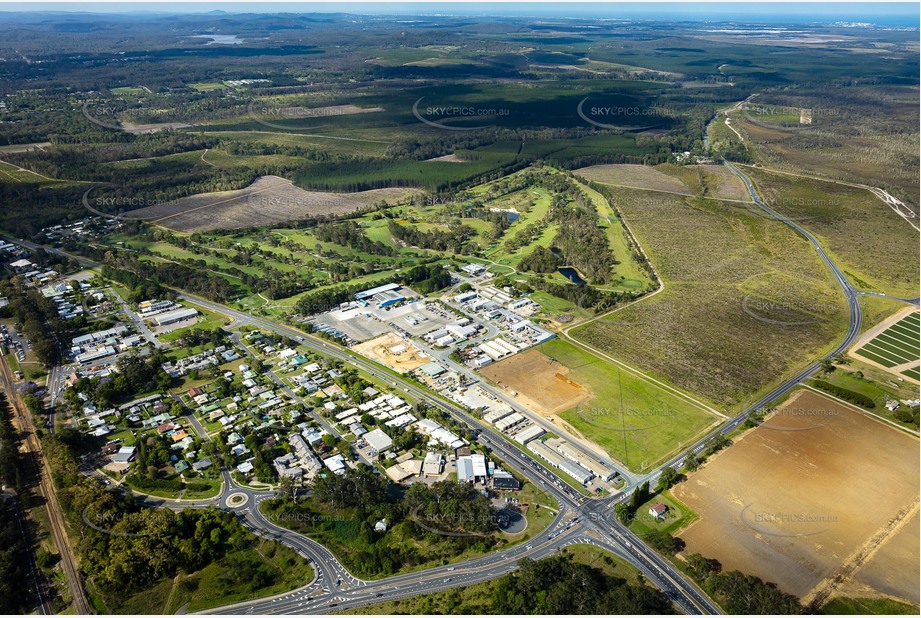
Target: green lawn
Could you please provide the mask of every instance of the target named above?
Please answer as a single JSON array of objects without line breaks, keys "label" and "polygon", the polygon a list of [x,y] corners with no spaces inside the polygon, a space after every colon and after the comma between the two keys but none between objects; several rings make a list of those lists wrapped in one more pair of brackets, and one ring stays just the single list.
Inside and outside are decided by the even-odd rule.
[{"label": "green lawn", "polygon": [[191,88],[202,92],[223,89],[224,87],[223,83],[219,82],[202,82],[200,83],[193,83],[187,85]]},{"label": "green lawn", "polygon": [[572,371],[566,375],[593,394],[589,401],[562,414],[562,418],[577,431],[603,448],[613,457],[634,471],[646,471],[669,454],[682,450],[717,419],[714,415],[698,405],[653,383],[649,380],[596,356],[560,339],[554,339],[538,346],[541,351]]},{"label": "green lawn", "polygon": [[[629,524],[629,528],[641,537],[653,531],[662,531],[673,535],[679,530],[686,527],[698,519],[698,515],[667,491],[656,495],[646,502],[638,507],[635,515]],[[668,512],[660,521],[648,513],[650,507],[658,502],[670,507]]]},{"label": "green lawn", "polygon": [[858,598],[836,597],[821,608],[819,613],[826,615],[918,615],[919,607],[890,599],[882,598]]},{"label": "green lawn", "polygon": [[[308,562],[292,549],[275,542],[253,537],[254,542],[250,548],[239,550],[197,572],[190,574],[180,574],[176,579],[165,579],[156,586],[126,597],[107,595],[103,598],[111,613],[126,614],[174,614],[183,608],[183,613],[197,612],[214,607],[272,595],[291,590],[309,583],[313,577],[313,572]],[[267,576],[268,585],[256,587],[249,581],[240,581],[244,574],[259,570]]]}]

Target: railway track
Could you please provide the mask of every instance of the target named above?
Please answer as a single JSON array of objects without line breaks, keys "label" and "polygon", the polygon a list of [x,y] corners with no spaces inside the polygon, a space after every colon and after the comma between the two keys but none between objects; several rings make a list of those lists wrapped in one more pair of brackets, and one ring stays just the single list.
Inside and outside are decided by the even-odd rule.
[{"label": "railway track", "polygon": [[13,374],[4,356],[0,362],[0,384],[6,393],[16,421],[24,435],[23,444],[31,462],[32,470],[39,482],[39,492],[45,500],[49,517],[50,527],[60,554],[62,567],[70,592],[74,609],[77,614],[86,615],[93,613],[82,585],[74,554],[67,535],[63,516],[52,480],[50,467],[42,454],[40,441],[36,435],[31,416],[31,412],[27,409],[18,393],[14,388]]}]

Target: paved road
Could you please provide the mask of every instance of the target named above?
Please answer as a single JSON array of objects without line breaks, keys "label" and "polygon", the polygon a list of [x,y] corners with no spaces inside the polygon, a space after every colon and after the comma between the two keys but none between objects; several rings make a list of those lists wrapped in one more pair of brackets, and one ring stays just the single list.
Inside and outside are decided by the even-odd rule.
[{"label": "paved road", "polygon": [[[446,411],[463,423],[479,431],[479,438],[507,462],[522,471],[529,479],[549,491],[562,504],[561,515],[568,507],[583,520],[571,527],[571,535],[595,533],[619,554],[638,567],[686,613],[718,613],[718,609],[710,600],[663,558],[644,545],[636,536],[613,518],[610,507],[627,497],[627,492],[617,497],[600,500],[587,499],[577,494],[552,472],[490,429],[484,427],[460,408],[446,403],[414,385],[385,373],[376,365],[339,347],[305,335],[298,330],[182,293],[185,300],[231,316],[240,324],[251,324],[293,339],[319,353],[346,361],[390,382],[395,388]],[[305,538],[267,522],[255,506],[262,496],[252,491],[249,510],[242,515],[244,522],[302,550],[317,566],[319,576],[315,595],[302,590],[283,597],[237,605],[232,612],[287,613],[327,612],[333,603],[344,608],[472,583],[474,573],[461,579],[443,577],[440,583],[430,570],[406,576],[426,585],[418,589],[415,584],[402,587],[387,579],[383,590],[367,596],[356,591],[366,585],[350,577],[326,549]],[[732,164],[725,161],[726,166],[743,180],[752,196],[754,203],[772,217],[792,227],[811,243],[830,270],[847,298],[850,314],[847,335],[828,356],[833,357],[847,349],[859,335],[862,314],[858,299],[863,292],[854,288],[812,235],[798,224],[766,206],[757,194],[749,179]],[[750,412],[762,407],[791,390],[819,368],[820,362],[815,362],[788,379],[717,430],[699,441],[692,450],[699,454],[712,434],[732,432],[748,418]],[[684,462],[681,454],[644,477],[633,480],[634,484],[649,480],[653,485],[664,466],[680,467]],[[344,596],[340,587],[330,588],[329,583],[334,577],[346,586],[354,584],[355,589]],[[221,497],[223,507],[227,508],[226,493],[235,490],[230,480]]]},{"label": "paved road", "polygon": [[[363,357],[357,356],[344,349],[306,335],[298,330],[181,292],[180,297],[187,301],[232,317],[236,324],[251,324],[295,340],[319,353],[346,361],[388,381],[393,387],[452,414],[457,419],[480,432],[480,439],[489,445],[508,463],[515,466],[532,482],[539,484],[563,504],[577,509],[592,502],[579,495],[554,473],[510,444],[490,429],[485,429],[474,419],[458,408],[443,401],[407,382],[383,372],[381,368]],[[640,569],[687,614],[719,613],[718,608],[676,569],[647,546],[634,534],[618,524],[603,519],[599,521],[580,522],[579,526],[586,526],[602,535],[605,540],[616,545],[623,543],[622,551],[629,556],[628,560]],[[152,499],[148,502],[153,506],[166,506],[172,508],[202,507],[217,502],[226,507],[227,494],[235,489],[232,479],[227,481],[219,499],[204,501],[176,501]],[[49,251],[77,259],[80,264],[90,268],[100,266],[94,261],[83,257],[73,256],[57,249],[42,247]],[[400,590],[392,590],[379,597],[364,599],[365,603],[384,600],[400,594]],[[279,539],[285,543],[302,536],[286,530]],[[609,500],[595,502],[595,513],[612,504]],[[14,240],[26,247],[39,248],[35,243]]]},{"label": "paved road", "polygon": [[156,348],[160,348],[162,345],[146,324],[137,313],[133,311],[125,300],[120,296],[115,288],[110,286],[110,290],[120,305],[127,318],[134,323],[140,333]]},{"label": "paved road", "polygon": [[[611,501],[593,501],[579,494],[554,473],[510,443],[492,429],[484,426],[459,407],[447,403],[413,384],[386,373],[376,364],[343,348],[313,337],[293,328],[259,317],[243,313],[213,302],[183,293],[179,295],[185,301],[230,316],[239,324],[250,324],[292,339],[315,352],[344,361],[388,382],[392,386],[416,399],[446,411],[459,421],[478,432],[478,438],[506,462],[519,470],[532,482],[549,492],[565,508],[581,514],[584,505],[592,505],[584,514],[595,512],[595,519],[582,518],[578,525],[597,532],[605,541],[622,547],[622,552],[630,562],[648,574],[649,579],[663,590],[686,613],[710,613],[719,613],[718,608],[674,567],[649,548],[632,532],[608,518],[599,517],[599,513],[610,509]],[[363,601],[387,600],[399,590]],[[280,540],[286,542],[295,535],[288,530]]]},{"label": "paved road", "polygon": [[[724,164],[744,182],[755,204],[772,217],[790,226],[810,242],[832,273],[836,282],[846,297],[850,314],[846,335],[836,348],[827,354],[825,358],[833,358],[847,350],[858,339],[862,318],[862,309],[859,302],[859,297],[867,293],[860,291],[851,284],[811,233],[795,222],[770,208],[761,200],[748,177],[731,163],[724,160]],[[792,390],[805,379],[815,373],[821,366],[820,361],[816,361],[783,382],[717,429],[701,439],[690,449],[698,455],[705,450],[707,441],[717,434],[725,435],[734,431],[747,420],[751,413],[765,407],[772,402]],[[665,466],[680,468],[684,462],[684,454],[673,458],[645,477],[653,486]]]}]

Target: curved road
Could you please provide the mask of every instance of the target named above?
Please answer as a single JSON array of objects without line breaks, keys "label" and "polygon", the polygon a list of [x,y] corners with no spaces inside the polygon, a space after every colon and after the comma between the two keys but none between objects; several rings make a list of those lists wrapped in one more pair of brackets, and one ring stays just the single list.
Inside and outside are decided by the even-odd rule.
[{"label": "curved road", "polygon": [[[559,515],[540,539],[508,549],[498,559],[492,554],[453,565],[367,582],[354,578],[325,547],[299,534],[278,526],[259,511],[257,503],[271,495],[235,485],[227,472],[221,497],[197,504],[163,501],[159,504],[180,508],[219,503],[219,507],[236,512],[247,526],[293,547],[311,560],[316,572],[315,582],[292,593],[217,609],[209,613],[328,613],[332,607],[343,609],[489,580],[513,570],[521,557],[543,558],[575,538],[607,548],[636,566],[686,613],[719,613],[718,608],[670,563],[648,547],[613,517],[612,506],[628,497],[630,487],[615,498],[591,499],[579,495],[554,473],[459,408],[445,402],[413,384],[383,372],[377,365],[344,349],[306,335],[302,331],[186,294],[179,294],[186,300],[234,318],[236,323],[251,324],[293,339],[316,352],[342,360],[388,381],[395,388],[445,411],[478,433],[480,441],[487,445],[509,464],[516,466],[532,483],[539,484],[556,498],[561,506]],[[851,312],[846,338],[826,357],[836,356],[849,347],[859,336],[862,314],[858,296],[866,293],[854,288],[811,233],[763,203],[747,176],[726,160],[724,164],[744,181],[755,204],[772,217],[790,226],[812,244],[844,293]],[[789,391],[820,367],[816,361],[782,383],[738,415],[698,442],[693,448],[694,452],[702,452],[708,439],[718,433],[731,433],[748,418],[750,412],[766,405]],[[649,480],[653,485],[664,466],[680,467],[683,462],[682,454],[634,483]],[[241,494],[247,498],[236,506],[227,500],[233,494]],[[579,520],[563,521],[569,511]]]}]

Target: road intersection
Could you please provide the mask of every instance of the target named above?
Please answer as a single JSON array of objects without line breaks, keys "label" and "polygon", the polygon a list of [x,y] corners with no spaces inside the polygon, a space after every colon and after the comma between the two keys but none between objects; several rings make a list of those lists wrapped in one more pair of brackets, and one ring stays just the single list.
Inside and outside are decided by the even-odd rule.
[{"label": "road intersection", "polygon": [[[225,470],[221,494],[215,499],[197,501],[145,500],[151,506],[180,508],[216,506],[235,513],[250,529],[293,547],[311,561],[316,573],[314,581],[295,591],[281,595],[220,608],[206,613],[325,613],[490,580],[515,569],[520,558],[543,558],[576,541],[602,546],[634,565],[686,614],[719,613],[718,607],[673,565],[651,549],[614,517],[613,506],[627,498],[631,490],[646,480],[654,485],[664,467],[681,468],[685,455],[675,457],[644,476],[631,475],[624,491],[610,498],[588,498],[577,493],[564,480],[464,410],[389,372],[366,358],[288,326],[180,292],[182,300],[232,317],[234,325],[250,325],[285,336],[320,354],[342,360],[388,382],[394,389],[445,411],[478,434],[478,439],[533,483],[547,490],[560,504],[559,514],[551,525],[528,544],[523,543],[494,553],[453,564],[372,581],[361,581],[348,572],[328,549],[304,536],[277,525],[260,512],[259,503],[275,494],[238,485]],[[748,177],[730,162],[723,163],[744,181],[755,204],[770,216],[792,227],[811,243],[830,270],[849,303],[850,319],[846,336],[827,357],[837,356],[849,347],[858,337],[862,318],[859,296],[868,293],[855,289],[809,231],[763,204]],[[821,366],[818,360],[789,378],[710,434],[702,438],[689,450],[702,453],[712,435],[731,433],[747,420],[751,412],[762,408],[794,388]],[[78,258],[83,265],[93,267],[99,264],[84,258]],[[917,305],[917,299],[899,299]],[[272,379],[284,387],[284,383],[276,376]]]}]

